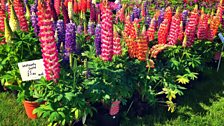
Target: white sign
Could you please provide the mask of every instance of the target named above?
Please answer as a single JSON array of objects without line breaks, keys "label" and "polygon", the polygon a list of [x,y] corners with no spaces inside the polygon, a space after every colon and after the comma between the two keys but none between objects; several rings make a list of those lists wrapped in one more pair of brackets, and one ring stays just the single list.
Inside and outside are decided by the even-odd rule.
[{"label": "white sign", "polygon": [[222,34],[223,33],[219,33],[218,35],[223,44],[224,44],[224,38]]},{"label": "white sign", "polygon": [[218,35],[223,44],[222,46],[221,53],[219,59],[217,70],[217,73],[219,71],[221,63],[222,56],[222,52],[224,49],[224,38],[222,34],[223,33],[219,33]]},{"label": "white sign", "polygon": [[22,81],[36,80],[42,78],[40,77],[45,76],[44,66],[43,59],[39,59],[41,60],[35,60],[24,62],[18,63],[19,68],[22,79]]}]

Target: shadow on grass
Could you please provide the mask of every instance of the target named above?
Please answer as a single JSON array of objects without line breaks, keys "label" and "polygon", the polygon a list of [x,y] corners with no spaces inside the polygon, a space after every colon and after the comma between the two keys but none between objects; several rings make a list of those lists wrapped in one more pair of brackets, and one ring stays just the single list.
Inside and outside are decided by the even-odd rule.
[{"label": "shadow on grass", "polygon": [[177,101],[177,105],[181,108],[175,115],[175,116],[186,115],[188,115],[188,113],[186,114],[186,111],[190,112],[193,114],[198,114],[202,115],[206,113],[207,109],[206,111],[205,106],[211,106],[213,101],[217,101],[220,97],[224,97],[224,63],[222,63],[223,65],[222,69],[218,72],[217,72],[214,70],[209,70],[205,73],[201,74],[201,76],[195,81],[191,83],[186,91],[184,91],[184,96],[180,97],[178,97]]},{"label": "shadow on grass", "polygon": [[157,106],[151,110],[150,114],[147,115],[141,118],[141,117],[134,118],[130,117],[124,117],[124,121],[122,122],[122,126],[144,126],[165,125],[177,125],[175,124],[171,124],[174,119],[176,123],[180,123],[190,119],[194,116],[198,115],[202,116],[206,114],[207,110],[206,111],[206,106],[211,106],[214,101],[219,101],[220,97],[224,97],[224,62],[222,62],[222,64],[221,68],[219,72],[217,72],[214,70],[209,70],[205,72],[207,73],[202,73],[198,79],[194,81],[192,81],[188,86],[187,84],[187,88],[184,92],[184,95],[182,96],[177,97],[176,104],[177,102],[177,108],[175,112],[173,113],[168,112],[166,107]]}]

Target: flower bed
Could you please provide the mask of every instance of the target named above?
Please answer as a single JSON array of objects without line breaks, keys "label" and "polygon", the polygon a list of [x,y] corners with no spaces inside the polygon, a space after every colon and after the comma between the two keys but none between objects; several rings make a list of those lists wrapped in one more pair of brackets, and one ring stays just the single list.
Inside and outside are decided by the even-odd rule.
[{"label": "flower bed", "polygon": [[[222,2],[218,3],[214,2],[196,5],[194,8],[188,3],[184,3],[186,6],[178,8],[177,5],[180,1],[176,3],[174,1],[156,2],[145,1],[141,2],[125,1],[121,3],[105,1],[98,2],[87,0],[76,1],[70,0],[42,1],[44,0],[23,2],[19,0],[15,0],[1,5],[1,16],[8,17],[0,21],[1,31],[5,33],[0,35],[2,36],[2,44],[0,47],[0,76],[2,85],[7,88],[18,91],[18,100],[21,101],[27,100],[45,103],[33,111],[39,117],[48,118],[50,125],[59,124],[63,125],[67,124],[85,122],[87,117],[93,116],[96,111],[110,117],[117,117],[120,109],[120,105],[130,104],[129,107],[132,107],[132,101],[137,97],[139,102],[144,103],[148,107],[155,105],[163,104],[167,107],[169,111],[173,112],[176,106],[175,101],[176,97],[183,94],[183,90],[188,88],[187,84],[192,80],[197,79],[200,73],[215,66],[220,56],[213,57],[216,53],[221,51],[222,44],[220,39],[217,37],[217,33],[223,31],[222,26],[223,21],[222,16],[223,9]],[[19,62],[39,59],[43,57],[45,72],[45,76],[39,80],[27,81],[22,81],[18,66]],[[203,8],[207,6],[217,10],[209,12],[211,8]]]}]

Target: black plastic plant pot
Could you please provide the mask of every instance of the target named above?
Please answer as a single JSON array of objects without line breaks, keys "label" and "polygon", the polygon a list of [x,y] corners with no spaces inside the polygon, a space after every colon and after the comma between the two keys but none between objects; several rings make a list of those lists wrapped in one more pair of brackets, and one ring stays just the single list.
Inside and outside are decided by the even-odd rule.
[{"label": "black plastic plant pot", "polygon": [[117,116],[112,116],[108,114],[101,114],[99,113],[97,117],[97,126],[120,126],[120,116],[116,115]]},{"label": "black plastic plant pot", "polygon": [[0,84],[0,92],[3,92],[4,90],[4,89],[1,83]]},{"label": "black plastic plant pot", "polygon": [[81,120],[77,121],[73,121],[72,126],[83,126],[83,124]]}]

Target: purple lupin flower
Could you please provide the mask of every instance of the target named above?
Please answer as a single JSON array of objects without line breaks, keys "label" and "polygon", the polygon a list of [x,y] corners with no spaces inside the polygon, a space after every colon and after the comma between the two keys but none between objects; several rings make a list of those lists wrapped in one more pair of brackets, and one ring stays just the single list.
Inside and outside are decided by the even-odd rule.
[{"label": "purple lupin flower", "polygon": [[69,55],[73,53],[75,53],[76,49],[76,31],[75,33],[76,27],[74,23],[68,23],[67,25],[66,23],[66,27],[65,42],[65,47],[63,60],[66,62],[69,61]]},{"label": "purple lupin flower", "polygon": [[121,2],[117,3],[117,8],[115,8],[116,12],[117,12],[122,8],[122,4],[120,3]]},{"label": "purple lupin flower", "polygon": [[77,33],[78,34],[82,34],[84,29],[82,25],[81,24],[77,26],[76,34]]},{"label": "purple lupin flower", "polygon": [[145,19],[145,25],[150,26],[151,20],[150,16],[147,16]]},{"label": "purple lupin flower", "polygon": [[145,12],[146,16],[150,15],[149,14],[148,8],[148,4],[149,2],[148,1],[144,1],[143,5]]},{"label": "purple lupin flower", "polygon": [[56,26],[57,32],[57,36],[58,40],[57,45],[58,52],[60,52],[60,48],[62,42],[64,46],[65,40],[65,26],[63,20],[58,20]]},{"label": "purple lupin flower", "polygon": [[26,4],[28,4],[28,0],[24,0],[24,4],[28,5]]},{"label": "purple lupin flower", "polygon": [[37,11],[37,5],[35,4],[33,4],[30,9],[32,15],[33,11],[35,14]]},{"label": "purple lupin flower", "polygon": [[134,6],[133,11],[134,18],[140,18],[140,15],[141,9],[137,8],[137,6]]},{"label": "purple lupin flower", "polygon": [[183,27],[184,30],[187,24],[187,22],[188,10],[184,10],[182,13]]},{"label": "purple lupin flower", "polygon": [[134,14],[133,12],[130,16],[130,20],[131,22],[134,21]]},{"label": "purple lupin flower", "polygon": [[101,28],[100,24],[98,24],[96,25],[95,34],[95,40],[94,40],[96,51],[96,55],[100,55],[101,53]]},{"label": "purple lupin flower", "polygon": [[96,21],[96,13],[95,10],[96,12],[95,8],[95,4],[92,4],[91,2],[90,11],[90,21],[94,21],[92,22]]},{"label": "purple lupin flower", "polygon": [[88,25],[88,30],[87,31],[89,35],[94,35],[94,34],[95,30],[94,32],[95,26],[93,22],[89,22]]},{"label": "purple lupin flower", "polygon": [[160,10],[160,14],[158,18],[158,27],[159,27],[161,23],[162,23],[164,19],[165,9],[163,8]]},{"label": "purple lupin flower", "polygon": [[190,2],[190,6],[193,6],[193,2],[191,0]]},{"label": "purple lupin flower", "polygon": [[38,21],[38,17],[36,13],[37,11],[37,7],[35,4],[31,6],[31,16],[30,21],[31,19],[32,27],[34,28],[34,32],[36,36],[39,34],[39,30]]}]

